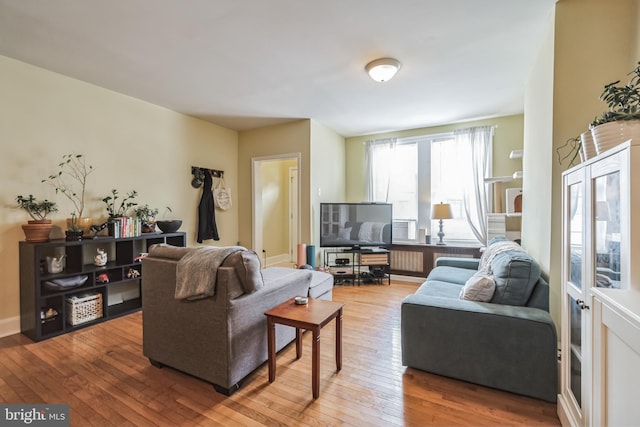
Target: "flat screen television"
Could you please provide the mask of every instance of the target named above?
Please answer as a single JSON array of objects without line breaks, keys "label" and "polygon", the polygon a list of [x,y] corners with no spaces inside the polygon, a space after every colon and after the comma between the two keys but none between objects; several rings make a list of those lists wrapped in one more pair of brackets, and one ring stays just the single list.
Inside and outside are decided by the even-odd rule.
[{"label": "flat screen television", "polygon": [[320,247],[347,247],[355,250],[370,247],[389,248],[392,242],[392,204],[386,203],[320,203]]}]

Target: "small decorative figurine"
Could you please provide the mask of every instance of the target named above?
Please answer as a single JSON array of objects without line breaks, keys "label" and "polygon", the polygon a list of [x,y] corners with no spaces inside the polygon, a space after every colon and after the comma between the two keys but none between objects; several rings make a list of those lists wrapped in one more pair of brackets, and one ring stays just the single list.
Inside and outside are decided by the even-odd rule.
[{"label": "small decorative figurine", "polygon": [[130,268],[127,274],[127,278],[135,278],[140,276],[140,272],[136,269],[132,268]]},{"label": "small decorative figurine", "polygon": [[99,283],[109,283],[109,278],[107,274],[103,273],[96,277],[96,282]]},{"label": "small decorative figurine", "polygon": [[51,319],[58,315],[58,313],[55,309],[51,308],[49,308],[45,311],[46,310],[41,310],[41,318],[42,320],[46,320]]},{"label": "small decorative figurine", "polygon": [[98,247],[97,251],[98,255],[95,256],[94,260],[94,264],[97,266],[105,266],[107,263],[107,255],[105,250]]},{"label": "small decorative figurine", "polygon": [[98,233],[108,227],[109,222],[107,221],[102,224],[98,225],[93,225],[90,227],[90,231],[93,232],[93,238],[96,238]]},{"label": "small decorative figurine", "polygon": [[57,257],[46,256],[46,260],[47,272],[50,273],[59,273],[63,271],[64,267],[64,258],[67,256],[63,254]]}]

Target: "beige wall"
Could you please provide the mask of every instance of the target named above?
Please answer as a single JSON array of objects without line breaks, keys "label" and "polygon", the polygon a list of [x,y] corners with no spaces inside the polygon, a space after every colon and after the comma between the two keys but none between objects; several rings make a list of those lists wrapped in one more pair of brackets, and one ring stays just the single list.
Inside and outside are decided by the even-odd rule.
[{"label": "beige wall", "polygon": [[[414,136],[437,134],[474,126],[491,125],[496,125],[493,144],[493,176],[511,176],[514,172],[522,170],[522,164],[520,160],[509,160],[509,155],[512,150],[523,149],[523,133],[524,119],[523,115],[514,115],[484,120],[433,127],[413,129],[382,134],[369,135],[347,138],[346,143],[346,201],[353,202],[366,201],[365,144],[366,140],[390,137],[404,138]],[[506,183],[503,188],[520,187],[522,180],[515,180],[512,182]]]},{"label": "beige wall", "polygon": [[[560,0],[556,6],[555,19],[527,86],[525,138],[525,182],[529,176],[536,178],[525,183],[526,197],[523,208],[523,242],[532,255],[539,259],[544,270],[548,275],[551,288],[551,311],[558,328],[560,327],[561,197],[562,188],[561,173],[568,165],[558,163],[555,150],[568,139],[588,130],[588,126],[594,117],[606,110],[606,105],[598,99],[604,85],[617,79],[626,80],[626,75],[638,61],[638,21],[637,0]],[[540,212],[549,212],[550,222],[541,217]],[[549,97],[549,87],[553,88],[552,101]],[[552,180],[550,187],[548,181],[549,171]],[[549,75],[551,66],[553,75]]]},{"label": "beige wall", "polygon": [[288,218],[289,210],[289,168],[296,168],[297,162],[289,158],[288,160],[275,160],[262,162],[262,197],[263,219],[263,248],[266,252],[268,258],[289,253],[289,222]]},{"label": "beige wall", "polygon": [[630,70],[636,67],[640,61],[640,2],[636,1],[631,1],[631,9],[636,9],[629,14],[633,17],[633,21],[631,32],[631,53],[632,51],[631,57],[628,68]]},{"label": "beige wall", "polygon": [[299,183],[301,188],[300,203],[300,241],[307,243],[310,239],[310,126],[310,120],[298,120],[298,121],[241,132],[239,136],[238,155],[238,195],[239,209],[238,213],[239,233],[239,243],[243,246],[251,248],[253,243],[252,238],[253,225],[252,220],[252,158],[268,158],[297,153],[301,154],[301,165],[299,171]]},{"label": "beige wall", "polygon": [[[63,154],[73,152],[83,154],[96,171],[90,176],[87,191],[86,213],[99,221],[107,217],[102,199],[113,187],[123,193],[135,188],[139,194],[138,201],[163,210],[165,206],[171,206],[174,216],[184,220],[181,230],[188,232],[188,244],[194,244],[200,191],[191,187],[191,165],[225,170],[225,180],[233,190],[237,189],[237,133],[233,131],[132,98],[8,58],[0,56],[0,144],[2,151],[0,158],[0,177],[2,184],[0,192],[0,336],[19,330],[19,272],[18,241],[25,239],[20,225],[28,219],[24,212],[13,208],[16,194],[28,194],[57,201],[61,210],[52,216],[56,227],[52,237],[63,237],[64,220],[73,209],[69,201],[55,194],[53,189],[41,183],[42,179],[55,171]],[[235,244],[238,239],[237,205],[227,212],[216,211],[221,240],[215,244]]]},{"label": "beige wall", "polygon": [[311,125],[311,212],[312,238],[309,243],[319,245],[319,221],[319,210],[321,202],[345,201],[345,139],[330,129],[312,120]]}]

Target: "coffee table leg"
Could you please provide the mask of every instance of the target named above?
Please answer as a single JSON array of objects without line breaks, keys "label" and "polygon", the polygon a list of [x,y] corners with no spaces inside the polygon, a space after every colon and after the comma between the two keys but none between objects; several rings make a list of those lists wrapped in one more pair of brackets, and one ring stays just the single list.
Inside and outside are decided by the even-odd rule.
[{"label": "coffee table leg", "polygon": [[296,359],[300,359],[302,354],[302,329],[300,328],[296,328]]},{"label": "coffee table leg", "polygon": [[276,368],[276,363],[275,340],[275,325],[273,320],[271,317],[267,317],[267,323],[268,345],[268,361],[269,381],[270,383],[275,380]]},{"label": "coffee table leg", "polygon": [[319,397],[319,382],[320,366],[319,362],[320,348],[320,327],[314,327],[313,330],[312,357],[312,382],[313,398],[316,399]]},{"label": "coffee table leg", "polygon": [[336,365],[337,371],[340,371],[342,367],[342,309],[340,309],[336,318]]}]

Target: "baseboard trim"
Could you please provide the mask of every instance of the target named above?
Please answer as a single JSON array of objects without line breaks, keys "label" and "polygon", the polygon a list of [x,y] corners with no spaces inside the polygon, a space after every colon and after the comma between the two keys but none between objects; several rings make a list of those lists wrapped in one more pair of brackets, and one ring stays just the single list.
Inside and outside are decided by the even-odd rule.
[{"label": "baseboard trim", "polygon": [[423,283],[426,279],[427,278],[421,277],[410,276],[391,274],[391,279],[395,281],[399,281],[417,283]]},{"label": "baseboard trim", "polygon": [[291,262],[289,255],[286,253],[282,253],[284,254],[274,255],[276,256],[267,257],[265,260],[266,265],[264,266],[265,268],[269,266],[277,265],[278,264]]},{"label": "baseboard trim", "polygon": [[14,317],[4,319],[0,319],[0,338],[15,334],[20,333],[20,319],[19,315]]}]

